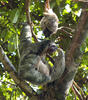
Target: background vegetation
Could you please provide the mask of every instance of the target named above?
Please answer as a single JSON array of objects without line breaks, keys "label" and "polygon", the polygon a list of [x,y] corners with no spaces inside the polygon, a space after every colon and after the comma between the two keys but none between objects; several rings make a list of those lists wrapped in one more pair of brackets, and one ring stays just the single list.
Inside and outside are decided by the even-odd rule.
[{"label": "background vegetation", "polygon": [[[5,53],[16,68],[17,70],[18,68],[19,57],[19,53],[18,49],[20,32],[22,27],[22,23],[27,21],[26,20],[25,6],[25,0],[0,0],[0,44],[3,48],[5,52]],[[57,44],[65,51],[68,49],[69,45],[72,40],[73,36],[75,35],[75,31],[74,31],[76,27],[84,4],[81,2],[74,2],[71,0],[51,0],[51,6],[54,11],[57,15],[59,19],[59,27],[63,27],[63,29],[60,33],[59,31],[59,36],[57,40]],[[4,70],[4,66],[1,61],[0,63],[0,100],[28,100],[28,98],[24,92],[19,88],[17,84],[14,83],[13,78],[12,80],[8,72]],[[82,91],[86,97],[88,94],[88,36],[80,48],[80,51],[82,54],[81,62],[76,75],[75,78],[75,80],[78,85],[81,89],[78,89],[80,96]],[[44,39],[44,36],[41,31],[40,26],[40,21],[43,16],[44,4],[44,0],[31,0],[30,11],[31,17],[33,24],[34,33],[35,33],[38,39],[40,38]],[[79,97],[73,92],[72,87],[67,97],[67,100],[79,100]],[[34,89],[36,88],[35,86]],[[40,86],[39,88],[41,88]]]}]

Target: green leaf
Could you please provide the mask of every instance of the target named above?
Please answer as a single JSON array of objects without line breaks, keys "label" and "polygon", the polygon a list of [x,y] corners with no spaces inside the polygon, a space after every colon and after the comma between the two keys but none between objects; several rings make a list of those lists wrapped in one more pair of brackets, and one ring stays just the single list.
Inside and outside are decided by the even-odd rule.
[{"label": "green leaf", "polygon": [[9,11],[10,19],[12,23],[16,23],[17,22],[20,15],[21,9],[16,9],[18,8],[15,9],[11,11]]},{"label": "green leaf", "polygon": [[16,23],[19,17],[20,13],[20,9],[17,9],[13,19],[12,23]]},{"label": "green leaf", "polygon": [[60,2],[63,0],[56,0],[57,5],[60,5]]},{"label": "green leaf", "polygon": [[8,48],[9,52],[11,52],[15,51],[18,47],[18,35],[17,34],[13,34],[11,38],[9,40],[8,44]]}]

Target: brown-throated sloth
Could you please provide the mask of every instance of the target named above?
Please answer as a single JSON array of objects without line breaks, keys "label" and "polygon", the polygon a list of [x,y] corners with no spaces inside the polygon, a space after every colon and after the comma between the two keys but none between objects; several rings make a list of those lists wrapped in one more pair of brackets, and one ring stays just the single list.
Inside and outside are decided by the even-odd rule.
[{"label": "brown-throated sloth", "polygon": [[44,15],[44,16],[41,20],[40,24],[41,28],[42,29],[45,36],[46,37],[48,37],[52,34],[56,33],[58,29],[58,23],[59,21],[57,15],[54,13],[52,9],[45,9],[47,10],[43,13]]},{"label": "brown-throated sloth", "polygon": [[65,67],[65,57],[64,53],[62,49],[61,49],[56,50],[58,51],[57,55],[52,59],[54,60],[53,67],[49,67],[51,66],[47,63],[46,58],[46,52],[51,42],[50,40],[45,40],[41,42],[36,43],[32,43],[32,37],[31,30],[29,25],[25,24],[23,27],[20,38],[20,44],[19,48],[20,54],[20,60],[19,65],[18,74],[21,78],[31,82],[32,83],[38,85],[43,85],[53,81],[60,78],[60,77],[64,71]]}]

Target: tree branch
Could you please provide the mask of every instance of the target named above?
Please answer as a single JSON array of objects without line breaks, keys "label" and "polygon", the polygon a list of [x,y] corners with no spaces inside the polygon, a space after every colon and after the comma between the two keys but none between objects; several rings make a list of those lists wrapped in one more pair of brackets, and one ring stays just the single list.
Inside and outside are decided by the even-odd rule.
[{"label": "tree branch", "polygon": [[66,53],[66,66],[70,67],[68,66],[70,66],[72,61],[74,60],[72,59],[78,59],[79,55],[77,54],[81,51],[78,51],[78,50],[86,37],[86,36],[88,32],[88,13],[87,9],[88,5],[87,3],[85,9],[83,9],[81,16],[79,20],[79,22],[77,26],[76,30],[75,34],[76,33],[70,46],[70,48]]},{"label": "tree branch", "polygon": [[86,97],[86,100],[88,100],[88,94]]},{"label": "tree branch", "polygon": [[26,12],[27,22],[30,26],[31,28],[32,37],[33,37],[35,42],[39,42],[38,41],[35,35],[34,34],[32,24],[30,14],[29,10],[30,0],[26,0],[25,5]]},{"label": "tree branch", "polygon": [[83,100],[85,99],[85,97],[84,92],[82,90],[77,84],[74,80],[73,83],[77,89],[81,91],[81,96],[82,94]]},{"label": "tree branch", "polygon": [[4,94],[0,89],[0,100],[6,100],[6,97],[2,94]]},{"label": "tree branch", "polygon": [[72,85],[72,89],[75,95],[78,96],[79,99],[82,100],[83,100],[82,96],[81,96],[79,91],[78,91],[74,85]]},{"label": "tree branch", "polygon": [[88,2],[88,0],[73,0],[71,1],[83,2]]},{"label": "tree branch", "polygon": [[45,0],[45,10],[44,10],[46,13],[47,9],[50,9],[50,5],[49,0]]},{"label": "tree branch", "polygon": [[[73,85],[79,90],[77,91],[81,91],[81,93],[83,100],[85,100],[85,96],[83,91],[82,90],[77,84],[74,80],[73,83]],[[73,92],[74,92],[74,91],[73,90]]]},{"label": "tree branch", "polygon": [[28,85],[25,81],[21,80],[18,78],[16,70],[14,66],[10,61],[3,50],[1,46],[0,47],[0,60],[3,64],[5,68],[5,69],[10,75],[10,76],[14,81],[22,90],[23,91],[27,94],[26,95],[30,97],[31,95],[32,97],[34,93],[35,93],[29,85],[29,83]]},{"label": "tree branch", "polygon": [[[86,6],[85,9],[83,9],[80,19],[75,32],[76,33],[74,37],[70,46],[70,48],[67,52],[66,50],[66,64],[65,68],[66,68],[64,72],[62,77],[61,78],[57,83],[58,91],[61,91],[60,96],[61,94],[63,99],[64,95],[62,95],[62,93],[67,94],[70,87],[71,87],[76,73],[78,65],[76,61],[79,57],[80,56],[79,52],[80,54],[80,49],[79,49],[84,40],[85,39],[88,32],[88,11],[86,9],[88,6],[88,5],[84,5]],[[58,87],[59,86],[61,87]]]}]

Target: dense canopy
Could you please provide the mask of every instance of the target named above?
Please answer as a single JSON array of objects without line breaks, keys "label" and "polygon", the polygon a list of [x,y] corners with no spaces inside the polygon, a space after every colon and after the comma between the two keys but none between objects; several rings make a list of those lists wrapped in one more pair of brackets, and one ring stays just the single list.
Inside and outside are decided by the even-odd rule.
[{"label": "dense canopy", "polygon": [[[56,89],[54,84],[52,82],[50,85],[47,90],[47,85],[46,87],[39,86],[35,86],[30,83],[27,83],[27,85],[24,81],[20,82],[23,83],[20,85],[20,83],[19,79],[13,76],[11,77],[12,73],[13,75],[13,70],[11,73],[8,67],[9,65],[7,60],[7,64],[3,61],[7,59],[1,58],[2,54],[1,53],[3,52],[1,48],[3,48],[4,52],[7,56],[11,62],[14,66],[16,70],[18,70],[19,60],[19,38],[23,23],[27,21],[26,17],[26,13],[25,8],[26,10],[25,4],[26,0],[0,0],[0,95],[0,100],[64,100],[65,99],[60,99],[60,96],[66,94],[62,92],[66,90],[62,90],[60,94],[60,86],[61,84],[57,82],[57,86],[59,90]],[[77,69],[73,84],[71,87],[69,92],[67,96],[66,95],[66,100],[75,100],[88,100],[88,2],[84,2],[81,0],[50,0],[50,5],[53,10],[57,15],[59,19],[59,29],[57,33],[53,38],[55,38],[56,42],[59,46],[59,47],[63,49],[66,54],[66,66],[70,67],[68,69],[72,68],[73,64],[70,62],[72,62],[74,57],[74,61],[77,65]],[[45,39],[44,35],[40,27],[40,21],[43,16],[44,6],[45,0],[30,0],[30,15],[32,23],[33,31],[38,40]],[[52,99],[48,98],[49,92],[53,90],[52,88],[53,86],[55,94],[53,98],[55,98],[56,99]],[[44,88],[44,92],[48,91],[46,92],[47,96],[44,97],[48,99],[44,99],[43,97],[45,94],[41,97],[41,96],[37,99],[39,93],[39,96]],[[33,88],[33,90],[29,89],[28,91],[27,86],[29,86]],[[35,42],[33,37],[32,41]],[[68,76],[64,78],[68,78],[68,80],[69,80]],[[21,85],[25,85],[25,87],[23,86]],[[72,75],[72,74],[73,73],[69,74]],[[50,93],[50,94],[54,95],[51,93]],[[62,87],[65,85],[61,86]]]}]

